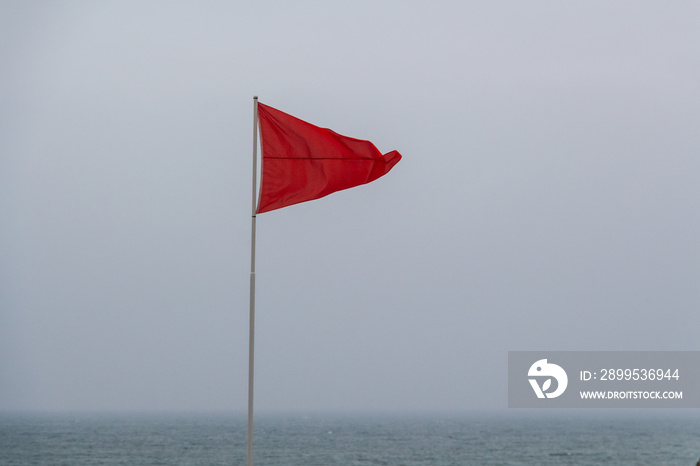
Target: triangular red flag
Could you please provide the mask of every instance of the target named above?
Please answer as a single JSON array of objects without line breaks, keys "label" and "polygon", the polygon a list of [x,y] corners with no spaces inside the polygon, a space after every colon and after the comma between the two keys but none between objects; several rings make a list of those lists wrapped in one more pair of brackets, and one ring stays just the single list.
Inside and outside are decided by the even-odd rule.
[{"label": "triangular red flag", "polygon": [[386,174],[402,157],[396,150],[383,154],[369,141],[342,136],[329,129],[316,126],[258,102],[262,148],[262,176],[258,214],[299,203],[320,198],[337,191],[368,183]]}]

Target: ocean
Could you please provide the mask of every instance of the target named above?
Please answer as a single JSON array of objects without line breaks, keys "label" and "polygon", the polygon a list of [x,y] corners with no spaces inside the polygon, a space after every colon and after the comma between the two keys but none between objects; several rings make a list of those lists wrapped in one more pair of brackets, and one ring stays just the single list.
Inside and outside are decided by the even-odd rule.
[{"label": "ocean", "polygon": [[[400,465],[408,466],[489,465],[695,465],[700,457],[700,416],[646,415],[544,415],[519,412],[515,414],[413,415],[261,415],[256,418],[254,438],[255,464],[262,466]],[[110,465],[150,466],[155,465],[246,465],[246,415],[166,414],[0,414],[0,466],[49,465],[53,466]]]}]

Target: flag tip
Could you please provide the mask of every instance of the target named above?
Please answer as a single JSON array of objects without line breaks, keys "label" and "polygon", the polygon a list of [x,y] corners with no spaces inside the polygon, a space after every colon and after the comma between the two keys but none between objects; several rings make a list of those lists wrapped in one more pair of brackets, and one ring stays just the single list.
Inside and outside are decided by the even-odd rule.
[{"label": "flag tip", "polygon": [[257,96],[253,96],[254,101],[255,100],[258,100],[258,96],[256,95]]}]

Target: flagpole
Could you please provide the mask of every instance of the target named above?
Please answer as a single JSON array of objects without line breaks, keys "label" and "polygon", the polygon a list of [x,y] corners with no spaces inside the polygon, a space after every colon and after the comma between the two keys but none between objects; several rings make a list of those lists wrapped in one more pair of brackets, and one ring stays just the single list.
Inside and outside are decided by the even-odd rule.
[{"label": "flagpole", "polygon": [[253,159],[252,182],[252,206],[251,229],[251,259],[250,282],[249,334],[249,362],[248,385],[248,416],[247,445],[247,466],[253,466],[253,404],[254,382],[254,344],[255,322],[255,251],[256,229],[257,197],[257,143],[258,121],[258,97],[254,95]]}]

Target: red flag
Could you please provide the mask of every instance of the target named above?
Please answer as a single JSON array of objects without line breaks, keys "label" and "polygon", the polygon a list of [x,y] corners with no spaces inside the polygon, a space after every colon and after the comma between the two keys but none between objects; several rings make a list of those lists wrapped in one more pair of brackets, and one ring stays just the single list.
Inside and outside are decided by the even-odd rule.
[{"label": "red flag", "polygon": [[370,142],[340,135],[329,129],[318,127],[268,106],[258,103],[262,148],[262,179],[258,214],[299,203],[320,198],[337,191],[368,183],[384,175],[402,158],[396,150],[383,154]]}]

